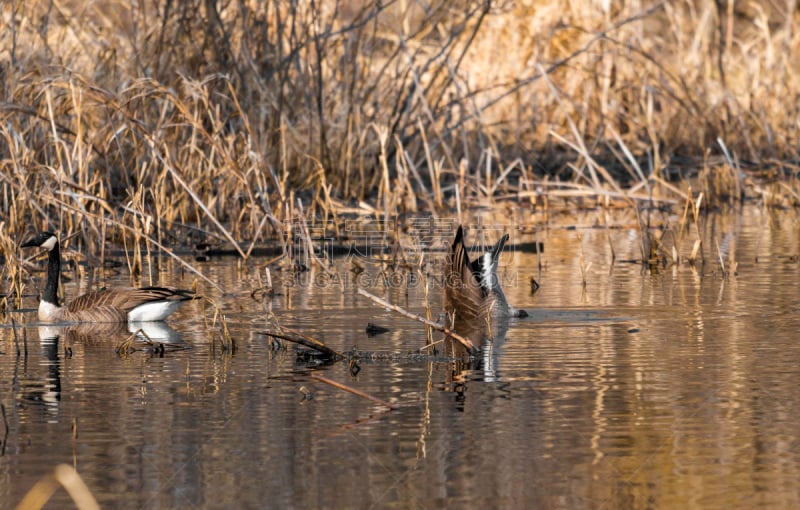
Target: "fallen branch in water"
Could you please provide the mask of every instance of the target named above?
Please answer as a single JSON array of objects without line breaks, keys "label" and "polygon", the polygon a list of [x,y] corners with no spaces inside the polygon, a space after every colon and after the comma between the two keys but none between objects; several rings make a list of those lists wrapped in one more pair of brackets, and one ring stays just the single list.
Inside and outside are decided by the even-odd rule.
[{"label": "fallen branch in water", "polygon": [[359,294],[372,300],[382,306],[398,313],[406,317],[422,323],[427,326],[442,332],[451,337],[460,343],[471,353],[475,353],[477,350],[472,342],[468,339],[459,335],[453,331],[435,322],[429,320],[418,315],[413,314],[374,295],[360,288],[358,290]]},{"label": "fallen branch in water", "polygon": [[267,336],[280,339],[299,344],[317,351],[333,359],[345,359],[344,355],[328,347],[322,342],[314,338],[284,327],[281,333],[276,333],[269,331],[263,331],[262,333]]},{"label": "fallen branch in water", "polygon": [[312,379],[325,383],[337,388],[351,393],[358,396],[374,402],[378,404],[386,407],[392,410],[396,409],[396,407],[390,403],[356,389],[343,384],[315,374],[310,374]]},{"label": "fallen branch in water", "polygon": [[89,510],[101,509],[96,500],[86,484],[74,468],[65,464],[59,464],[51,472],[46,474],[31,488],[16,508],[23,509],[38,509],[43,507],[49,500],[60,486],[66,490],[76,507]]}]

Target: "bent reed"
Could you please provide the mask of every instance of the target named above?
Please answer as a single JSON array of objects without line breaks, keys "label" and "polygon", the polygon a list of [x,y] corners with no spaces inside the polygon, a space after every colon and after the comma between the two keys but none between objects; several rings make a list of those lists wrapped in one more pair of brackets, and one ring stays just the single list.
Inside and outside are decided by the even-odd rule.
[{"label": "bent reed", "polygon": [[307,236],[317,223],[355,214],[384,219],[431,210],[456,214],[473,206],[511,202],[516,207],[543,208],[591,204],[605,206],[682,205],[704,195],[703,206],[713,208],[751,197],[779,207],[800,205],[797,148],[800,132],[795,105],[782,100],[800,95],[796,54],[800,53],[800,34],[791,28],[799,13],[781,11],[777,1],[763,7],[711,1],[610,3],[544,0],[517,2],[437,2],[426,4],[370,1],[350,2],[167,2],[163,9],[124,0],[66,1],[53,8],[49,1],[15,2],[0,8],[4,30],[0,36],[0,241],[9,249],[33,227],[69,234],[79,232],[79,242],[101,257],[107,241],[126,248],[133,273],[146,273],[147,254],[157,246],[189,246],[207,240],[228,244],[244,259],[267,237]]}]

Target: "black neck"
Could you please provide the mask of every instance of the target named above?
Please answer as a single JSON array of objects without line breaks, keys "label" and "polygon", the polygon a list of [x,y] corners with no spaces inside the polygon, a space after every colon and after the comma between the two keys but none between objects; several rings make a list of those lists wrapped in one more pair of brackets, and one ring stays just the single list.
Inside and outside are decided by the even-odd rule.
[{"label": "black neck", "polygon": [[59,244],[57,241],[55,245],[49,252],[46,284],[42,300],[58,306],[58,299],[57,295],[60,275],[60,249]]}]

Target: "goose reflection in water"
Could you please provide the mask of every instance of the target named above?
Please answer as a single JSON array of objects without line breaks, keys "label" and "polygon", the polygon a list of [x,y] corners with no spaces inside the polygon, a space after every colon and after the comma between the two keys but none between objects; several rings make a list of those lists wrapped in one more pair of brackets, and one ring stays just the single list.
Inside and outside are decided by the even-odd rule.
[{"label": "goose reflection in water", "polygon": [[87,345],[101,345],[115,347],[123,342],[132,335],[136,335],[136,340],[144,342],[150,341],[165,344],[182,344],[183,341],[180,334],[164,322],[139,322],[131,321],[126,323],[80,323],[56,325],[50,324],[39,326],[39,338],[43,345],[49,340],[61,338],[64,342],[66,352],[69,353],[73,343],[80,342]]},{"label": "goose reflection in water", "polygon": [[503,319],[496,321],[489,326],[485,323],[476,326],[472,329],[463,329],[459,333],[480,346],[467,361],[456,348],[453,354],[460,358],[453,362],[452,369],[446,382],[450,384],[456,384],[455,392],[469,380],[478,380],[486,382],[496,382],[501,378],[498,369],[499,360],[502,356],[502,351],[511,320]]},{"label": "goose reflection in water", "polygon": [[40,337],[43,357],[39,364],[47,370],[46,374],[43,380],[34,379],[30,380],[26,377],[21,378],[20,385],[23,389],[21,393],[23,403],[41,405],[51,414],[57,414],[59,402],[61,398],[61,381],[59,351],[59,337],[50,338]]},{"label": "goose reflection in water", "polygon": [[[43,406],[50,413],[56,416],[61,398],[61,388],[62,352],[64,358],[71,358],[73,345],[77,344],[93,348],[105,348],[112,350],[134,335],[137,342],[151,342],[157,344],[179,345],[183,343],[180,334],[163,322],[150,322],[142,323],[131,322],[127,323],[86,323],[66,325],[39,325],[38,330],[43,356],[39,365],[46,368],[46,375],[42,378],[25,378],[19,383],[22,388],[21,399],[24,404]],[[164,354],[164,350],[154,349],[154,353]]]}]

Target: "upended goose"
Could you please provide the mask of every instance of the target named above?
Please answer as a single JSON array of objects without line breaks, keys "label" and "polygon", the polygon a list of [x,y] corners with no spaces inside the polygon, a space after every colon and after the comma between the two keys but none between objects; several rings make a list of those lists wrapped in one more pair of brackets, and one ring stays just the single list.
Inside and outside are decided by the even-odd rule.
[{"label": "upended goose", "polygon": [[445,277],[446,307],[449,313],[454,314],[457,322],[485,321],[487,317],[497,319],[507,319],[511,317],[528,317],[527,311],[510,306],[501,287],[497,272],[500,255],[509,236],[505,234],[490,250],[471,262],[464,241],[463,227],[459,225],[446,265]]},{"label": "upended goose", "polygon": [[46,284],[38,310],[38,319],[45,323],[68,322],[147,322],[162,321],[172,313],[185,301],[200,297],[192,291],[165,287],[153,287],[135,288],[127,287],[107,289],[89,292],[78,297],[64,306],[59,305],[57,296],[60,274],[60,250],[58,238],[53,232],[41,232],[20,247],[43,247],[49,251]]}]

